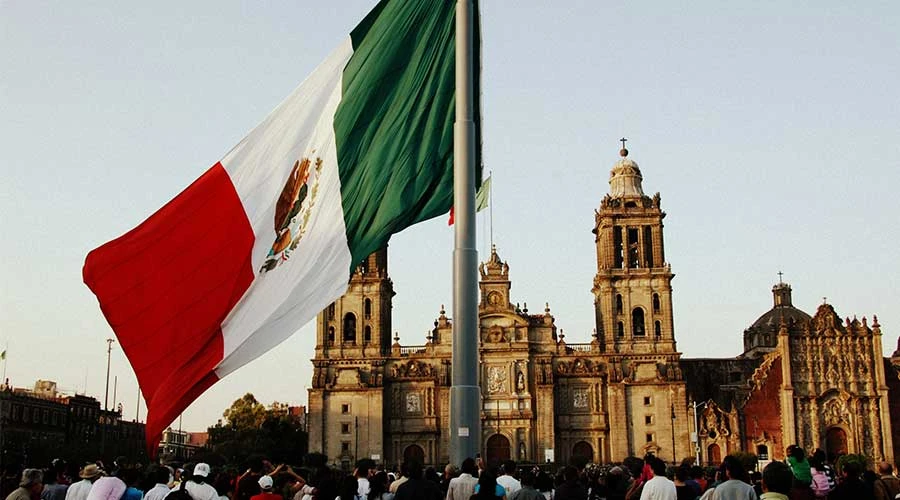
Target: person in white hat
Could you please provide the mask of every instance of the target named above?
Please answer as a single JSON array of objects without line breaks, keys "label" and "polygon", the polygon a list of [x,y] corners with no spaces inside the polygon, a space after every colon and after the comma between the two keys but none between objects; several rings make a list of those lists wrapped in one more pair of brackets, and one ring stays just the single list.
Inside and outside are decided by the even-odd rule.
[{"label": "person in white hat", "polygon": [[82,480],[71,485],[66,492],[65,500],[86,500],[93,485],[96,480],[103,476],[103,471],[97,465],[92,463],[87,465],[82,468],[79,474]]},{"label": "person in white hat", "polygon": [[185,488],[193,500],[218,500],[218,495],[214,487],[207,482],[210,471],[210,466],[205,463],[197,463],[194,468],[190,478],[187,482]]}]

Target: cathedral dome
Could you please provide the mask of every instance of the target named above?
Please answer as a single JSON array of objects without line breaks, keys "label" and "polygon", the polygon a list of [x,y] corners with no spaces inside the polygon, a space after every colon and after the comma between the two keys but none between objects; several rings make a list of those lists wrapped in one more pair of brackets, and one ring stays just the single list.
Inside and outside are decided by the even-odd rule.
[{"label": "cathedral dome", "polygon": [[782,322],[788,325],[803,323],[810,320],[812,317],[803,311],[793,307],[791,299],[791,287],[786,283],[780,282],[773,287],[773,292],[774,304],[773,308],[762,315],[752,324],[751,329],[777,329]]},{"label": "cathedral dome", "polygon": [[642,188],[642,175],[637,163],[626,157],[624,157],[615,163],[610,173],[609,185],[610,185],[609,195],[613,198],[630,197],[640,197],[644,196]]}]

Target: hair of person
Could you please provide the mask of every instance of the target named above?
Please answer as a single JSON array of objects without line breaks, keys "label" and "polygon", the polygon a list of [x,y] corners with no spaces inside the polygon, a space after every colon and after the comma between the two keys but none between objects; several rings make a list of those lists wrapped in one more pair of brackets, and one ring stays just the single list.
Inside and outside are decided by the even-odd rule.
[{"label": "hair of person", "polygon": [[803,449],[799,446],[793,445],[790,451],[790,455],[794,458],[799,462],[802,462],[805,458],[805,453]]},{"label": "hair of person", "polygon": [[408,473],[408,477],[411,479],[422,479],[423,475],[423,467],[422,463],[415,459],[411,459],[404,462],[406,466]]},{"label": "hair of person", "polygon": [[513,476],[516,471],[516,462],[512,460],[507,460],[502,463],[502,468],[505,474]]},{"label": "hair of person", "polygon": [[496,498],[496,492],[497,484],[496,477],[490,470],[486,470],[481,473],[478,480],[479,490],[476,496],[480,498],[492,499]]},{"label": "hair of person", "polygon": [[534,487],[536,483],[536,478],[534,472],[531,470],[526,468],[521,471],[520,478],[521,484]]},{"label": "hair of person", "polygon": [[644,464],[644,460],[637,457],[631,456],[623,459],[623,464],[628,470],[632,478],[636,478],[640,477]]},{"label": "hair of person", "polygon": [[704,471],[702,467],[698,465],[693,465],[695,466],[690,467],[690,474],[691,478],[696,479],[703,478],[704,476]]},{"label": "hair of person", "polygon": [[370,500],[379,500],[384,493],[388,492],[388,477],[386,471],[380,471],[375,474],[370,481],[370,490],[367,498]]},{"label": "hair of person", "polygon": [[579,474],[579,470],[574,466],[570,465],[565,467],[563,471],[563,477],[566,482],[570,482],[577,481]]},{"label": "hair of person", "polygon": [[883,475],[889,475],[893,472],[893,467],[890,463],[886,461],[883,461],[879,463],[878,468],[878,472]]},{"label": "hair of person", "polygon": [[842,465],[842,470],[845,475],[849,477],[858,477],[861,472],[861,467],[857,463],[852,461],[848,461]]},{"label": "hair of person", "polygon": [[458,474],[459,470],[456,465],[452,464],[447,464],[444,469],[444,473],[450,477],[454,477]]},{"label": "hair of person", "polygon": [[762,474],[762,482],[764,490],[787,495],[790,493],[793,481],[793,473],[788,465],[779,461],[773,461],[764,468]]},{"label": "hair of person", "polygon": [[375,464],[373,460],[366,458],[364,458],[357,461],[355,465],[355,473],[356,477],[364,478],[368,477],[368,471],[375,468]]},{"label": "hair of person", "polygon": [[665,462],[658,458],[654,456],[649,456],[645,458],[645,462],[649,465],[655,476],[665,476],[666,472],[666,466]]},{"label": "hair of person", "polygon": [[152,479],[154,483],[161,484],[167,484],[169,480],[170,472],[168,468],[163,466],[156,466],[148,471],[148,478]]},{"label": "hair of person", "polygon": [[689,467],[681,466],[675,470],[675,477],[678,481],[683,482],[689,479],[689,472],[690,471]]},{"label": "hair of person", "polygon": [[345,475],[341,480],[338,487],[338,497],[342,500],[354,500],[358,492],[359,485],[357,479],[351,475]]},{"label": "hair of person", "polygon": [[825,464],[827,461],[827,457],[825,451],[819,448],[820,449],[816,449],[812,455],[812,458],[819,461],[820,464]]},{"label": "hair of person", "polygon": [[747,473],[739,459],[736,457],[729,455],[723,459],[722,465],[722,469],[727,472],[729,478],[743,481],[747,481]]},{"label": "hair of person", "polygon": [[251,455],[247,461],[247,468],[249,468],[251,472],[256,474],[260,473],[263,469],[263,463],[264,457],[260,455]]},{"label": "hair of person", "polygon": [[465,459],[464,459],[461,465],[460,469],[462,473],[467,473],[474,476],[477,471],[477,466],[475,460],[470,457]]}]

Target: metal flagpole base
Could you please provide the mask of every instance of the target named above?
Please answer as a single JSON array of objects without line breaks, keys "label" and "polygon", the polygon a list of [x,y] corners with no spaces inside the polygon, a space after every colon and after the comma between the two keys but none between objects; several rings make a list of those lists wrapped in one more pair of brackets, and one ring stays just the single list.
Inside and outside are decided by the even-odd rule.
[{"label": "metal flagpole base", "polygon": [[450,391],[450,463],[459,466],[465,458],[475,458],[476,454],[481,453],[481,420],[480,416],[481,402],[481,392],[479,386],[451,386]]}]

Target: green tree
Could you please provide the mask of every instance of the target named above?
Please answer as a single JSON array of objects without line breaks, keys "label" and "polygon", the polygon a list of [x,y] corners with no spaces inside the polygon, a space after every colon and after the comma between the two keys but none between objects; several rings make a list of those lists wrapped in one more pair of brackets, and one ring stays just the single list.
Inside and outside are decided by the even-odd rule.
[{"label": "green tree", "polygon": [[230,463],[242,465],[251,454],[264,454],[274,462],[300,464],[307,447],[308,439],[306,432],[302,430],[300,416],[292,413],[290,405],[274,402],[267,408],[256,400],[252,394],[248,393],[233,403],[223,414],[225,420],[209,428],[209,437],[208,446],[212,452],[222,456]]}]

